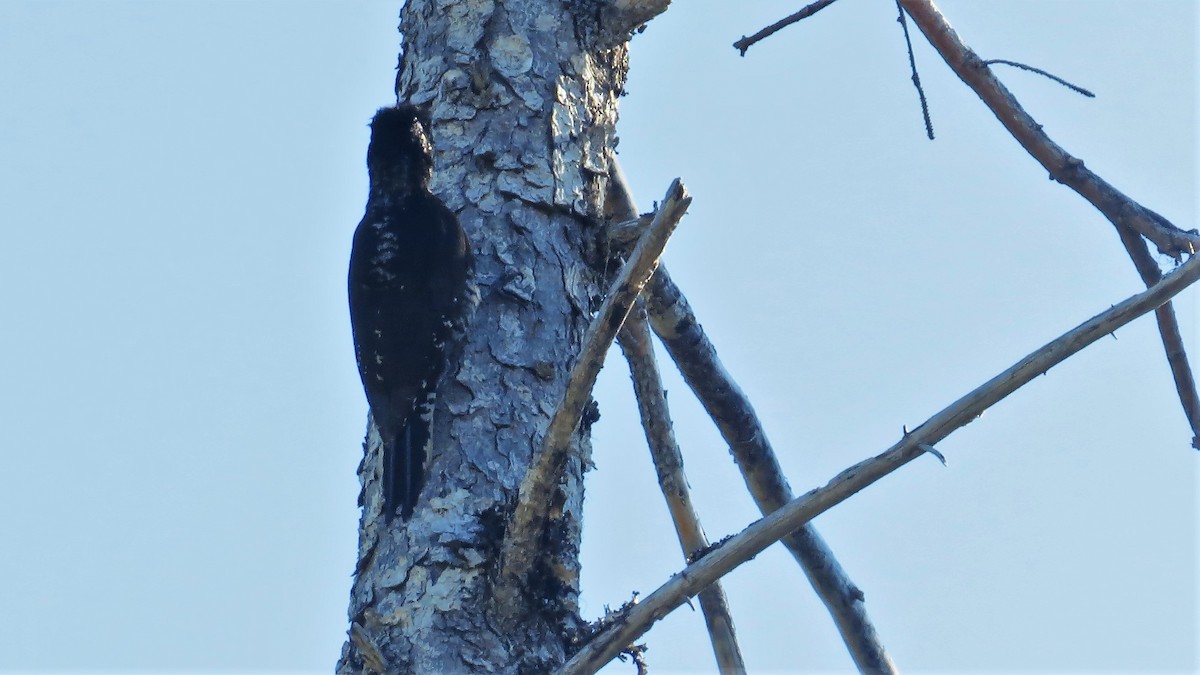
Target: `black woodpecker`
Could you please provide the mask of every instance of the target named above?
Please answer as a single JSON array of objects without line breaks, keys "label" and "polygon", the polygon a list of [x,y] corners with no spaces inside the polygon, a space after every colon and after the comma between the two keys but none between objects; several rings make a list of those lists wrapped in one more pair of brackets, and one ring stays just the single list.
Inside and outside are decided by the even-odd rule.
[{"label": "black woodpecker", "polygon": [[448,360],[446,344],[463,319],[470,254],[466,238],[454,213],[429,191],[432,163],[430,143],[417,109],[409,105],[379,109],[371,123],[371,138],[367,154],[370,190],[365,213],[354,234],[348,278],[349,305],[357,363],[369,406],[383,442],[382,486],[386,516],[410,517],[424,483],[435,391]]}]

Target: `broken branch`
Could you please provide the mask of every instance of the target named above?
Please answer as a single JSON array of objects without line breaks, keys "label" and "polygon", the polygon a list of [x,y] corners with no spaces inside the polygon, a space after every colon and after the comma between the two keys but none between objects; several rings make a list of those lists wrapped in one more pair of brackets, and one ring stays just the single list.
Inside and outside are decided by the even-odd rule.
[{"label": "broken branch", "polygon": [[[793,495],[764,430],[749,400],[724,367],[686,299],[670,278],[665,266],[661,266],[647,287],[647,304],[652,326],[691,388],[717,426],[729,447],[760,512],[766,515],[791,500]],[[863,592],[853,583],[815,527],[806,525],[782,540],[792,554],[829,612],[854,662],[863,672],[888,673],[895,669],[866,611]],[[619,164],[614,161],[606,197],[606,208],[612,217],[632,221],[636,214],[635,203]]]},{"label": "broken branch", "polygon": [[671,185],[649,228],[644,232],[628,261],[612,284],[608,294],[584,335],[580,352],[568,378],[563,398],[549,424],[538,455],[522,482],[501,551],[500,566],[495,597],[502,605],[510,605],[542,551],[538,545],[548,519],[552,494],[559,484],[571,437],[581,417],[607,352],[639,294],[653,274],[666,243],[692,200],[677,178]]},{"label": "broken branch", "polygon": [[739,50],[741,56],[744,56],[749,47],[791,24],[795,23],[808,17],[833,3],[836,0],[818,0],[806,6],[799,11],[761,30],[749,37],[744,36],[732,45]]}]

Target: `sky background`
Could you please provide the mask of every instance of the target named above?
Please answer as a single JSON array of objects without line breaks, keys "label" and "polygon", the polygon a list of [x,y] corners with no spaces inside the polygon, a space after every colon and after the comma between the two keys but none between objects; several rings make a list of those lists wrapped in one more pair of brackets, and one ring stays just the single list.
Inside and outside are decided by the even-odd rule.
[{"label": "sky background", "polygon": [[[330,672],[342,646],[356,543],[356,474],[367,411],[352,356],[344,283],[351,234],[365,203],[367,123],[375,109],[392,101],[399,2],[88,2],[3,0],[0,12],[0,670]],[[1142,288],[1109,223],[1030,159],[918,35],[913,37],[938,139],[927,141],[892,3],[844,0],[739,55],[729,45],[804,3],[680,1],[633,40],[631,73],[619,127],[621,160],[644,210],[680,175],[695,199],[664,259],[736,378],[752,399],[797,493],[824,483],[1053,337]],[[859,587],[884,643],[903,671],[1191,671],[1198,668],[1197,462],[1152,320],[1142,318],[1040,378],[940,445],[950,466],[923,457],[815,521]],[[1053,138],[1120,189],[1185,228],[1197,227],[1197,5],[1184,1],[942,2],[943,12],[981,56],[1032,63],[1098,93],[1089,100],[1028,72],[997,71]],[[596,470],[589,474],[583,554],[585,615],[651,591],[683,565],[635,416],[626,366],[615,351],[596,388],[603,418],[594,428]],[[845,671],[852,667],[828,617],[789,555],[777,545],[729,576],[725,585],[751,672]],[[710,539],[736,532],[757,516],[720,438],[672,369],[663,368],[688,473]],[[655,673],[709,672],[713,665],[700,614],[684,607],[645,637]],[[1188,347],[1200,363],[1196,290],[1176,302]]]}]

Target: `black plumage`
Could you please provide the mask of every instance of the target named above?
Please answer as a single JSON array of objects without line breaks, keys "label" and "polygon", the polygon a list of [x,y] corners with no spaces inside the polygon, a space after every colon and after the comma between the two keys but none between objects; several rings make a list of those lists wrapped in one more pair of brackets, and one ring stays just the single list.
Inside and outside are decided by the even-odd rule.
[{"label": "black plumage", "polygon": [[365,213],[354,234],[348,278],[350,313],[357,361],[367,400],[384,445],[382,484],[386,514],[391,517],[399,509],[403,518],[410,517],[425,479],[435,390],[447,360],[446,344],[463,315],[470,256],[467,240],[456,217],[429,189],[432,166],[429,141],[418,110],[410,105],[379,109],[371,123],[371,139],[367,155],[370,190]]}]

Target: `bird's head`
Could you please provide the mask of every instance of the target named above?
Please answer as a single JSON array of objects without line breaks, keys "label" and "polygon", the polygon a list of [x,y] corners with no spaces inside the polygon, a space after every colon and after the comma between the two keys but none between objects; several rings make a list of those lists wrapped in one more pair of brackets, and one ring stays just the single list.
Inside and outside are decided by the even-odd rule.
[{"label": "bird's head", "polygon": [[372,185],[391,191],[408,191],[427,186],[432,172],[431,148],[422,114],[412,105],[405,104],[398,106],[379,109],[370,123],[371,137],[367,155],[367,164]]}]

